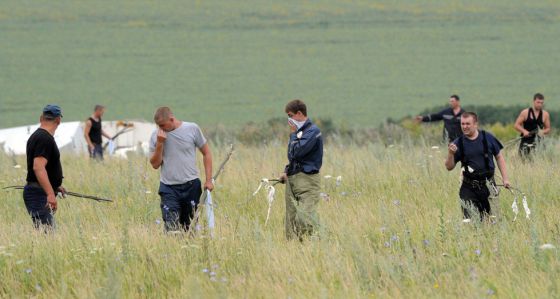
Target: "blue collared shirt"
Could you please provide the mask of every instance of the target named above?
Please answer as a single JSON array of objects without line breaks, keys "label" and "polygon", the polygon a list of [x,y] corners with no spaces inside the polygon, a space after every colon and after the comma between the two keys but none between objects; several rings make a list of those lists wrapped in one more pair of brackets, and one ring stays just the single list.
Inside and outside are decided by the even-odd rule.
[{"label": "blue collared shirt", "polygon": [[323,149],[323,141],[320,129],[308,119],[303,126],[295,132],[291,133],[288,148],[288,157],[289,163],[286,167],[286,174],[291,175],[301,172],[308,173],[306,174],[318,173],[322,165]]}]

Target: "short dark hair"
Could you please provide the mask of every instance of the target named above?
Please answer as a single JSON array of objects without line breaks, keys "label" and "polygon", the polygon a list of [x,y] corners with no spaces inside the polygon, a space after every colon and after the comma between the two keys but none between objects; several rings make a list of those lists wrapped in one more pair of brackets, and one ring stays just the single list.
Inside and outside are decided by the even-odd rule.
[{"label": "short dark hair", "polygon": [[478,121],[478,115],[474,112],[463,112],[461,116],[463,118],[465,118],[472,117],[475,123],[479,122]]},{"label": "short dark hair", "polygon": [[299,111],[301,111],[304,116],[307,116],[307,111],[306,104],[302,101],[298,99],[296,99],[291,101],[286,105],[285,110],[286,113],[290,112],[295,113],[296,113]]},{"label": "short dark hair", "polygon": [[173,114],[170,108],[165,106],[163,107],[159,107],[156,111],[154,115],[154,120],[156,123],[161,120],[168,120],[171,116],[172,118]]},{"label": "short dark hair", "polygon": [[60,118],[60,116],[54,116],[50,114],[46,113],[44,113],[41,115],[41,119],[44,121],[47,121],[52,122],[56,120],[58,118]]},{"label": "short dark hair", "polygon": [[538,99],[539,100],[544,100],[544,96],[540,93],[536,93],[533,98],[534,101]]},{"label": "short dark hair", "polygon": [[460,97],[458,95],[454,94],[450,96],[450,98],[454,98],[455,100],[460,101]]},{"label": "short dark hair", "polygon": [[94,111],[97,111],[105,108],[105,106],[98,104],[94,106]]}]

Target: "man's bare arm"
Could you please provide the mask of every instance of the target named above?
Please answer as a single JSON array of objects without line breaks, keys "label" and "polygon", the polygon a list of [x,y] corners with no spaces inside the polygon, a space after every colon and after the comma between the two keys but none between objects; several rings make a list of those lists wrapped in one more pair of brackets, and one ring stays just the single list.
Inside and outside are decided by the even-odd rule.
[{"label": "man's bare arm", "polygon": [[102,135],[108,139],[112,139],[112,136],[111,136],[103,130],[102,131]]},{"label": "man's bare arm", "polygon": [[550,133],[551,129],[550,115],[548,112],[544,111],[542,112],[544,113],[543,115],[544,127],[542,131],[543,136],[544,135],[548,135]]},{"label": "man's bare arm", "polygon": [[33,170],[37,179],[39,184],[47,195],[47,205],[51,208],[53,212],[57,210],[57,202],[53,187],[50,183],[46,169],[46,165],[49,161],[43,157],[36,157],[33,161]]},{"label": "man's bare arm", "polygon": [[214,190],[214,186],[212,180],[212,156],[208,143],[206,143],[199,149],[203,156],[203,165],[204,163],[206,181],[204,184],[204,188],[209,190],[210,191]]},{"label": "man's bare arm", "polygon": [[450,171],[454,169],[456,164],[455,159],[455,154],[457,150],[457,146],[453,143],[450,143],[448,147],[448,154],[445,163],[445,165],[448,171]]},{"label": "man's bare arm", "polygon": [[524,109],[519,115],[515,122],[514,128],[519,132],[525,137],[530,135],[530,132],[524,129],[523,124],[526,120],[527,119],[528,111],[527,109]]},{"label": "man's bare arm", "polygon": [[93,143],[90,138],[89,135],[92,125],[92,124],[91,120],[87,120],[85,123],[84,130],[84,137],[88,145],[90,152],[93,151],[94,146]]},{"label": "man's bare arm", "polygon": [[163,161],[163,153],[164,143],[167,137],[167,135],[164,131],[160,129],[157,134],[156,145],[155,150],[151,157],[150,158],[150,162],[153,168],[157,169],[162,165]]},{"label": "man's bare arm", "polygon": [[496,156],[496,158],[497,164],[501,174],[504,186],[507,188],[511,187],[510,186],[509,178],[507,173],[506,164],[505,160],[501,152]]}]

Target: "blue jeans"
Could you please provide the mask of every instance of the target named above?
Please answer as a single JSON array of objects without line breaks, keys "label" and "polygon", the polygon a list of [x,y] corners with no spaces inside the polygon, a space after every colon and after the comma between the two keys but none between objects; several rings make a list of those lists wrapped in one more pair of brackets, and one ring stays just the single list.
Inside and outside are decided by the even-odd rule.
[{"label": "blue jeans", "polygon": [[42,227],[49,229],[55,228],[55,223],[53,215],[49,207],[47,207],[47,196],[43,189],[40,187],[26,185],[24,188],[23,195],[24,202],[28,212],[32,219],[34,227],[38,229]]},{"label": "blue jeans", "polygon": [[90,152],[90,158],[96,159],[99,160],[103,160],[103,148],[101,144],[94,144],[94,148],[93,151]]},{"label": "blue jeans", "polygon": [[159,193],[161,200],[160,206],[162,211],[162,217],[165,224],[166,231],[176,231],[181,230],[188,231],[192,220],[199,203],[202,192],[201,182],[198,178],[179,185],[167,185],[160,182]]}]

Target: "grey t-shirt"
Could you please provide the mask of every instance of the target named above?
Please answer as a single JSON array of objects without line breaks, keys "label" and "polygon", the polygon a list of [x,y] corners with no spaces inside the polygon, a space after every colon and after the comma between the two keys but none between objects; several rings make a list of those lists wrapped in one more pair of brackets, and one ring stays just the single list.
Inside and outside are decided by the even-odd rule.
[{"label": "grey t-shirt", "polygon": [[[170,132],[167,132],[167,137],[163,147],[163,161],[161,168],[160,181],[165,184],[170,185],[182,184],[200,177],[196,162],[196,150],[206,144],[206,140],[197,124],[186,122],[182,122],[181,126]],[[155,150],[157,138],[157,129],[152,134],[150,141],[150,151],[152,154]]]}]

